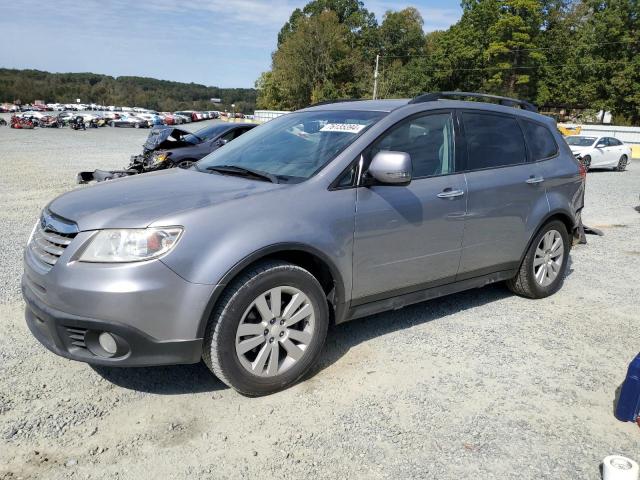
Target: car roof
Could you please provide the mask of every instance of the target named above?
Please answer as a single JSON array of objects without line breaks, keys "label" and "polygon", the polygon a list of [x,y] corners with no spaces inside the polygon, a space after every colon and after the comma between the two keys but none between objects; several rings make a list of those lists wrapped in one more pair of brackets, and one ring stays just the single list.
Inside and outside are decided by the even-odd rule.
[{"label": "car roof", "polygon": [[362,100],[330,102],[313,105],[299,111],[345,110],[390,112],[409,105],[421,105],[425,106],[425,110],[445,108],[454,109],[470,109],[510,114],[514,114],[530,118],[534,120],[549,122],[555,124],[555,120],[540,114],[523,109],[488,102],[441,99],[427,102],[410,104],[411,99],[386,99],[382,100]]}]

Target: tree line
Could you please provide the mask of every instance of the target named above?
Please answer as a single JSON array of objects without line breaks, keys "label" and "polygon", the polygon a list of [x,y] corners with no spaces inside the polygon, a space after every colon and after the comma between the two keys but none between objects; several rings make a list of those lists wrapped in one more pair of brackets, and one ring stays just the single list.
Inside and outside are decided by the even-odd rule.
[{"label": "tree line", "polygon": [[613,111],[615,123],[640,124],[640,2],[636,0],[462,0],[462,15],[459,21],[445,31],[423,32],[424,21],[417,9],[411,7],[396,11],[386,11],[380,24],[360,0],[313,0],[303,8],[294,10],[278,35],[277,49],[272,53],[272,67],[257,80],[259,108],[294,109],[321,101],[342,98],[372,98],[375,55],[380,55],[378,98],[413,97],[423,92],[450,90],[483,92],[531,100],[541,106]]},{"label": "tree line", "polygon": [[[89,73],[51,73],[43,71],[33,70],[0,69],[0,102],[12,102],[19,100],[23,103],[29,103],[35,100],[42,100],[48,103],[74,103],[78,97],[85,104],[94,103],[102,105],[129,106],[137,106],[160,111],[197,110],[230,110],[234,103],[236,112],[252,113],[255,108],[257,93],[255,89],[210,87],[193,83],[185,83],[141,77],[123,76],[115,78],[111,76]],[[216,105],[211,103],[210,98],[220,98],[223,103]]]}]

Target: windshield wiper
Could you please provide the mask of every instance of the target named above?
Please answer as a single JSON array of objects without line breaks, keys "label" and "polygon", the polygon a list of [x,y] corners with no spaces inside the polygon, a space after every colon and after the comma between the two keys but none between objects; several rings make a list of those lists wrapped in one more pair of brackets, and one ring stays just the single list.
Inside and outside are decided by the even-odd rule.
[{"label": "windshield wiper", "polygon": [[206,167],[206,170],[230,175],[234,175],[253,178],[274,183],[279,183],[276,176],[268,173],[237,166],[229,165],[220,165],[218,166],[212,166]]}]

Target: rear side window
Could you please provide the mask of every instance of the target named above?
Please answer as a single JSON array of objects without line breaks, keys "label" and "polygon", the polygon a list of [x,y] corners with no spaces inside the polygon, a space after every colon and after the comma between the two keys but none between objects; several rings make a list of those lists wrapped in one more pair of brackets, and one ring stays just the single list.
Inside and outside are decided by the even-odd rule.
[{"label": "rear side window", "polygon": [[523,135],[516,119],[508,116],[479,113],[464,112],[462,115],[467,143],[468,155],[468,170],[475,170],[522,164],[526,162],[526,153]]},{"label": "rear side window", "polygon": [[521,122],[529,151],[531,161],[536,161],[546,159],[555,156],[558,150],[557,145],[550,131],[544,126],[540,124],[526,120],[522,120]]}]

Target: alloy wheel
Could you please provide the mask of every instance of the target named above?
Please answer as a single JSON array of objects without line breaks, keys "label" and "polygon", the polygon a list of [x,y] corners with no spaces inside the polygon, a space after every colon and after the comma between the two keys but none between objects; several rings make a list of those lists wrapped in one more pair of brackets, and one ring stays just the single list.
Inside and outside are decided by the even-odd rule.
[{"label": "alloy wheel", "polygon": [[533,264],[534,276],[537,283],[543,287],[547,287],[555,281],[559,274],[562,268],[564,256],[564,243],[561,234],[555,230],[549,230],[541,239],[536,249]]},{"label": "alloy wheel", "polygon": [[257,296],[244,313],[237,330],[235,346],[237,356],[242,366],[251,374],[262,377],[269,377],[281,374],[298,362],[304,355],[314,336],[315,316],[314,308],[308,296],[300,290],[291,286],[278,286]]}]

